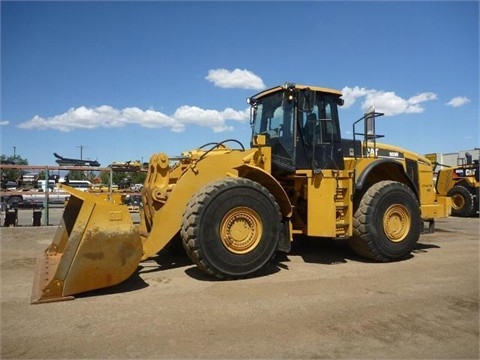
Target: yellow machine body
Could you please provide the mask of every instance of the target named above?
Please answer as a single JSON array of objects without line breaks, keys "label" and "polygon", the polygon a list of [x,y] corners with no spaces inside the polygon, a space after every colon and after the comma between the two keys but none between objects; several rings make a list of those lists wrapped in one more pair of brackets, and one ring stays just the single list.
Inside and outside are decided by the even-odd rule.
[{"label": "yellow machine body", "polygon": [[471,217],[476,215],[479,209],[479,192],[480,188],[479,173],[480,173],[478,160],[474,163],[461,165],[445,168],[439,171],[437,175],[436,189],[439,194],[451,197],[452,201],[452,215],[462,217]]},{"label": "yellow machine body", "polygon": [[[433,223],[434,219],[449,216],[451,209],[450,197],[435,191],[431,163],[424,157],[397,147],[379,143],[366,127],[364,141],[340,139],[339,133],[323,140],[315,135],[307,141],[307,128],[339,129],[336,105],[341,103],[340,92],[330,89],[287,84],[264,91],[249,99],[253,132],[250,149],[246,149],[236,140],[207,144],[173,159],[164,153],[154,154],[150,159],[147,176],[142,191],[141,221],[138,227],[133,226],[127,206],[117,204],[106,194],[90,194],[66,188],[71,195],[54,239],[39,260],[31,303],[64,300],[75,294],[116,284],[126,279],[134,272],[141,261],[152,257],[174,241],[180,241],[192,261],[208,274],[223,278],[236,278],[255,274],[270,260],[275,251],[289,251],[291,241],[298,235],[338,239],[353,239],[351,246],[358,253],[380,261],[395,260],[409,255],[419,237],[421,221]],[[329,110],[311,126],[304,121],[311,113]],[[383,242],[378,248],[369,246],[380,236]],[[239,146],[226,146],[235,141]]]},{"label": "yellow machine body", "polygon": [[214,181],[228,177],[240,177],[252,179],[264,185],[277,198],[284,216],[290,216],[292,211],[290,202],[286,193],[279,183],[269,174],[270,166],[269,148],[255,148],[245,151],[241,151],[229,149],[216,149],[210,152],[207,156],[203,157],[204,151],[192,151],[180,162],[170,169],[168,156],[163,153],[152,155],[147,176],[142,192],[143,211],[139,231],[142,238],[144,252],[143,259],[153,256],[168,244],[179,231],[186,206],[192,197],[200,188]]}]

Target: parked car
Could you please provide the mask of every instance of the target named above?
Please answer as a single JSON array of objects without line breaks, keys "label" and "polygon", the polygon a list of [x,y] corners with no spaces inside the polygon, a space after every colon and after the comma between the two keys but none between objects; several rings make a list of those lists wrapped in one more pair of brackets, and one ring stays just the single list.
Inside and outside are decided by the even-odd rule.
[{"label": "parked car", "polygon": [[[30,191],[20,194],[18,193],[10,195],[3,195],[1,201],[6,203],[9,208],[19,208],[33,206],[32,204],[37,203],[43,205],[46,199],[46,194],[43,189],[39,189],[35,191]],[[68,193],[58,188],[49,189],[48,194],[48,204],[64,204],[69,195]]]}]

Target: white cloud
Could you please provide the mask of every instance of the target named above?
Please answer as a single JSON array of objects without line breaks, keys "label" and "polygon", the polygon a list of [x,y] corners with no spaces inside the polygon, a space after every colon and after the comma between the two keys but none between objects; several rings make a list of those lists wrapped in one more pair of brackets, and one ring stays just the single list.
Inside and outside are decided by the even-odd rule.
[{"label": "white cloud", "polygon": [[345,102],[345,107],[349,107],[354,104],[358,98],[364,98],[361,106],[363,111],[367,111],[372,105],[375,106],[376,111],[384,113],[387,116],[391,116],[406,113],[420,113],[424,111],[421,103],[437,99],[437,94],[430,92],[424,92],[411,97],[407,99],[404,99],[395,94],[395,92],[363,88],[357,86],[353,88],[344,87],[342,91]]},{"label": "white cloud", "polygon": [[176,110],[173,116],[178,121],[183,124],[194,124],[200,126],[204,126],[212,128],[216,132],[229,131],[233,130],[233,127],[226,124],[227,120],[241,121],[242,122],[248,119],[249,115],[248,110],[241,112],[228,108],[222,111],[212,110],[207,110],[194,106],[182,106]]},{"label": "white cloud", "polygon": [[448,102],[445,104],[452,107],[459,107],[464,105],[470,102],[471,100],[468,98],[464,96],[460,97],[455,97],[453,98]]},{"label": "white cloud", "polygon": [[9,121],[0,121],[0,126],[5,126],[9,125]]},{"label": "white cloud", "polygon": [[93,129],[101,127],[108,128],[118,128],[130,124],[138,125],[147,128],[168,128],[172,131],[176,132],[180,132],[184,131],[187,124],[191,124],[199,126],[212,128],[214,132],[219,132],[233,130],[233,127],[227,124],[227,121],[247,121],[249,116],[248,110],[242,111],[236,111],[228,107],[224,111],[211,110],[207,110],[191,106],[183,106],[177,109],[172,117],[154,110],[143,110],[136,107],[131,107],[120,110],[107,105],[103,105],[98,107],[90,108],[83,106],[76,108],[72,108],[62,114],[46,118],[41,117],[37,115],[30,120],[20,124],[18,128],[27,129],[52,129],[67,132],[79,129]]},{"label": "white cloud", "polygon": [[347,108],[354,104],[357,98],[365,96],[368,94],[369,90],[365,88],[360,88],[357,86],[353,88],[348,87],[344,87],[342,90],[342,94],[343,94],[342,98],[344,99],[344,107]]},{"label": "white cloud", "polygon": [[236,69],[232,71],[225,69],[213,69],[209,70],[208,74],[205,79],[211,82],[216,86],[223,88],[238,88],[245,89],[262,90],[266,87],[261,78],[252,72],[247,70]]}]

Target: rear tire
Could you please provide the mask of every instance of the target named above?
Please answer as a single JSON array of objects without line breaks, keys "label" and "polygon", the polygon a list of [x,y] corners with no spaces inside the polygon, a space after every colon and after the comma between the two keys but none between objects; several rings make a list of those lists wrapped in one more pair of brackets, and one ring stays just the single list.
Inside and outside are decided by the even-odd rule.
[{"label": "rear tire", "polygon": [[12,208],[17,208],[19,205],[23,200],[24,199],[20,196],[13,196],[9,198],[8,203],[9,207]]},{"label": "rear tire", "polygon": [[361,256],[384,262],[401,259],[409,255],[414,248],[420,236],[422,225],[421,215],[418,202],[412,190],[404,184],[393,181],[381,181],[368,189],[361,199],[354,215],[353,230],[353,236],[349,242],[351,248]]},{"label": "rear tire", "polygon": [[221,278],[237,278],[252,275],[261,270],[272,257],[277,247],[281,229],[281,216],[278,205],[273,197],[266,188],[251,180],[240,178],[226,178],[206,186],[195,194],[190,201],[184,214],[181,231],[182,243],[190,259],[201,269],[211,275]]},{"label": "rear tire", "polygon": [[447,196],[450,196],[452,200],[452,215],[459,217],[468,217],[476,215],[476,209],[474,196],[465,186],[457,185],[448,191]]}]

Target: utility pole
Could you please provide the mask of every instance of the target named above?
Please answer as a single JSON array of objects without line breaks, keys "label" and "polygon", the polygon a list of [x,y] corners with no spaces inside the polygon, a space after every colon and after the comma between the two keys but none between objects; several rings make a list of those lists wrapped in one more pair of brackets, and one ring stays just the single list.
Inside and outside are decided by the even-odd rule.
[{"label": "utility pole", "polygon": [[80,148],[80,159],[83,160],[83,149],[86,147],[82,145],[78,145],[80,146],[76,146]]},{"label": "utility pole", "polygon": [[16,146],[13,146],[14,151],[13,156],[16,157]]}]

